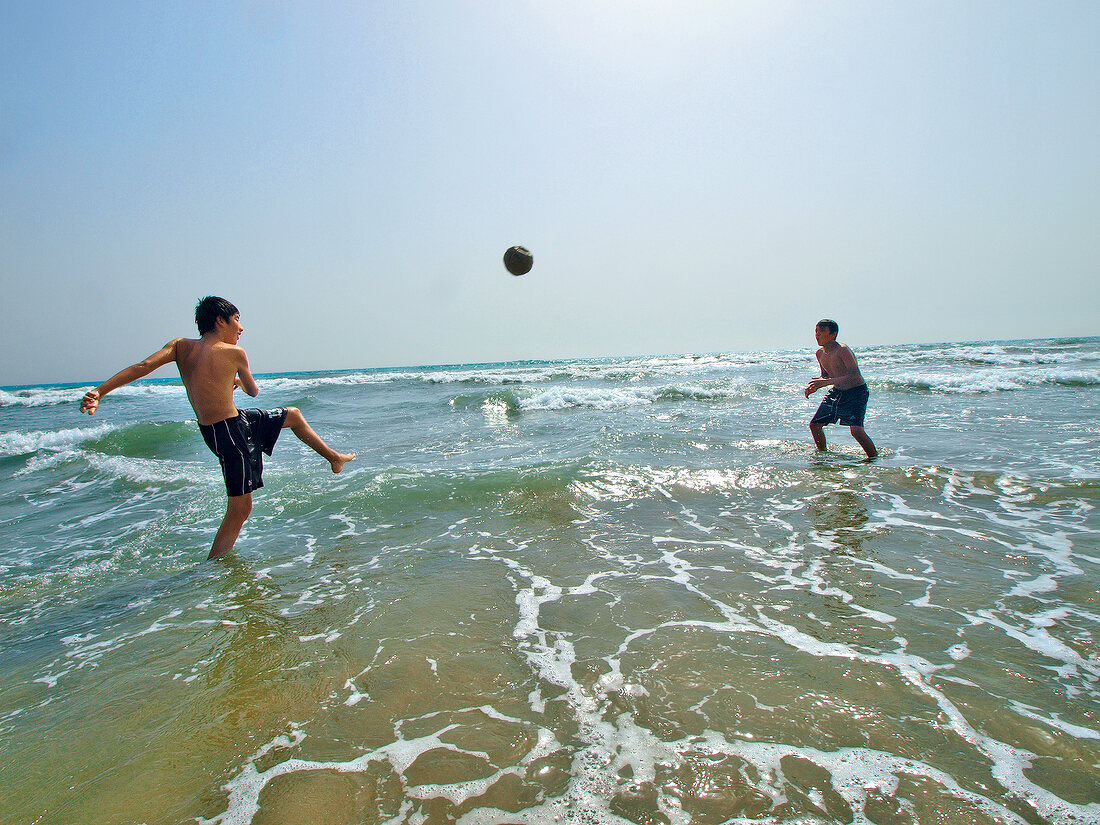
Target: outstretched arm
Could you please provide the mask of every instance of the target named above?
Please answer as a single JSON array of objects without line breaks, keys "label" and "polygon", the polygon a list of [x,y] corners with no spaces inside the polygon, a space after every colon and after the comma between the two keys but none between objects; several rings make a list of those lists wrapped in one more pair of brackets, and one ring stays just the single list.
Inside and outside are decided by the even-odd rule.
[{"label": "outstretched arm", "polygon": [[132,365],[120,371],[84,396],[81,403],[81,412],[85,412],[90,415],[94,414],[102,397],[116,389],[144,377],[160,367],[166,364],[176,360],[176,344],[179,339],[175,339],[142,361]]}]

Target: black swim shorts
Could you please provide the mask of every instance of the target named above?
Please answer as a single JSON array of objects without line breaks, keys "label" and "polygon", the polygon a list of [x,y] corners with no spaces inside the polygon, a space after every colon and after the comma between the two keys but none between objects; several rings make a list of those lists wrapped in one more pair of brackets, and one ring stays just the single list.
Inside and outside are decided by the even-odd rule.
[{"label": "black swim shorts", "polygon": [[210,425],[198,425],[208,447],[218,457],[225,481],[228,496],[232,497],[244,495],[262,487],[262,453],[271,454],[287,416],[285,407],[271,410],[249,409],[240,411],[236,417],[225,419]]},{"label": "black swim shorts", "polygon": [[839,390],[834,387],[822,402],[810,423],[827,424],[839,423],[844,426],[863,426],[869,395],[869,391],[865,383],[846,390]]}]

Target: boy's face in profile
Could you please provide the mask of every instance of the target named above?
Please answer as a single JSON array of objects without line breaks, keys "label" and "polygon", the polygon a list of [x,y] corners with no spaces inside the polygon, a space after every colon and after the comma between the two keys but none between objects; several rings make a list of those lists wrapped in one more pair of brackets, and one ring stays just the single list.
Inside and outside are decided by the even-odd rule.
[{"label": "boy's face in profile", "polygon": [[819,325],[815,327],[815,338],[820,347],[835,340],[836,335],[827,328]]},{"label": "boy's face in profile", "polygon": [[227,343],[236,344],[240,337],[243,331],[243,327],[240,323],[240,314],[235,314],[227,321],[219,317],[216,321],[216,328],[220,335],[221,340]]}]

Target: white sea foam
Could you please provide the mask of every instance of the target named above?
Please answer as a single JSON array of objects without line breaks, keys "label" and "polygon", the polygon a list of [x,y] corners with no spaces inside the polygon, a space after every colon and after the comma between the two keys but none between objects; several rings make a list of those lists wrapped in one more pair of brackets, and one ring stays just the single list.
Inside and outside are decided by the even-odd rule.
[{"label": "white sea foam", "polygon": [[72,388],[38,387],[24,389],[10,390],[0,389],[0,407],[32,407],[51,406],[70,403],[78,403],[83,396],[92,387]]},{"label": "white sea foam", "polygon": [[960,643],[949,648],[946,652],[956,661],[961,661],[967,658],[971,655],[971,651],[965,643]]},{"label": "white sea foam", "polygon": [[[94,389],[96,385],[88,385],[77,387],[44,385],[17,389],[0,389],[0,408],[9,407],[27,407],[31,408],[67,405],[78,407],[85,394],[90,390]],[[128,398],[158,398],[185,397],[185,391],[181,383],[173,382],[165,383],[160,381],[140,381],[120,387],[112,391],[108,400],[102,403],[111,403],[111,399]]]},{"label": "white sea foam", "polygon": [[1038,367],[1022,369],[998,368],[982,368],[964,371],[919,371],[897,372],[888,376],[888,385],[950,393],[986,393],[1019,390],[1032,386],[1047,385],[1071,385],[1094,386],[1100,384],[1100,369],[1070,369],[1062,367]]},{"label": "white sea foam", "polygon": [[89,439],[102,437],[119,428],[114,425],[102,424],[97,426],[66,429],[55,431],[8,432],[0,433],[0,456],[10,456],[31,454],[43,450],[66,450],[77,446]]},{"label": "white sea foam", "polygon": [[186,391],[180,382],[140,381],[135,383],[123,386],[111,392],[111,397],[120,397],[141,398],[145,397],[162,398],[177,398],[182,399],[186,397]]},{"label": "white sea foam", "polygon": [[1060,349],[1038,349],[1002,344],[989,344],[987,345],[958,345],[945,347],[938,355],[948,360],[999,366],[1052,365],[1080,362],[1081,358],[1078,354]]},{"label": "white sea foam", "polygon": [[666,400],[689,399],[699,401],[721,400],[740,396],[741,392],[737,386],[709,387],[694,385],[603,387],[566,385],[518,400],[522,410],[561,410],[573,408],[589,408],[601,410],[611,410],[651,404]]},{"label": "white sea foam", "polygon": [[[71,404],[77,406],[85,394],[94,387],[89,385],[81,387],[63,387],[45,386],[11,390],[0,389],[0,407],[41,407]],[[180,383],[169,383],[141,381],[115,389],[111,394],[111,398],[140,398],[147,397],[156,398],[185,397],[185,390]]]},{"label": "white sea foam", "polygon": [[[327,770],[343,773],[364,773],[373,762],[388,762],[400,776],[421,756],[431,751],[447,751],[457,753],[471,753],[443,739],[460,725],[443,723],[437,732],[411,738],[399,738],[349,761],[316,761],[293,758],[275,764],[263,771],[256,769],[256,763],[275,750],[295,748],[307,737],[298,725],[292,725],[289,734],[279,736],[264,745],[250,759],[242,771],[223,787],[230,793],[227,811],[210,819],[198,818],[199,825],[247,825],[259,811],[259,796],[266,785],[278,777],[296,773]],[[407,800],[446,799],[457,805],[468,799],[482,795],[491,786],[505,776],[523,776],[527,765],[557,749],[560,745],[550,732],[540,729],[535,744],[516,766],[502,769],[485,778],[449,784],[406,785],[403,792]],[[479,714],[485,718],[518,721],[502,715],[489,706],[464,709],[458,713]],[[406,821],[406,816],[398,816],[395,821]],[[472,752],[476,756],[485,757],[484,753]]]},{"label": "white sea foam", "polygon": [[295,376],[274,375],[257,378],[257,383],[262,392],[302,393],[317,388],[383,384],[414,377],[413,373],[363,372],[342,373]]},{"label": "white sea foam", "polygon": [[1059,714],[1047,714],[1036,708],[1025,705],[1020,702],[1014,700],[1009,703],[1013,710],[1021,716],[1032,719],[1052,728],[1059,730],[1077,739],[1086,740],[1100,740],[1100,731],[1071,723],[1062,720]]},{"label": "white sea foam", "polygon": [[217,470],[199,462],[186,462],[163,459],[152,459],[84,453],[83,456],[94,469],[107,476],[118,479],[123,479],[142,484],[158,484],[188,482],[209,485],[216,483],[218,475]]},{"label": "white sea foam", "polygon": [[491,366],[472,368],[450,369],[431,368],[404,370],[355,371],[315,375],[310,374],[290,376],[278,375],[266,376],[256,380],[262,389],[285,392],[302,392],[317,388],[329,387],[389,384],[393,383],[416,382],[431,384],[475,384],[498,385],[544,382],[563,377],[575,377],[572,370],[566,371],[549,365],[544,367],[523,368],[511,366]]},{"label": "white sea foam", "polygon": [[574,380],[592,376],[596,371],[573,367],[564,369],[549,365],[542,367],[521,368],[511,367],[491,367],[471,369],[427,371],[418,375],[419,380],[432,384],[450,384],[454,383],[496,385],[542,383],[558,379]]},{"label": "white sea foam", "polygon": [[531,398],[520,400],[521,408],[527,410],[559,410],[575,407],[586,407],[605,410],[653,403],[659,391],[652,388],[587,388],[563,387],[547,391]]}]

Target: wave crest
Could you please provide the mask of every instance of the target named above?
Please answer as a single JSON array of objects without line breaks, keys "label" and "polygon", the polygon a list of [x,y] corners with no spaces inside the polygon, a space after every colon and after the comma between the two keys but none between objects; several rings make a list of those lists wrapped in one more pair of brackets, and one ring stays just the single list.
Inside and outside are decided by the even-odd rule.
[{"label": "wave crest", "polygon": [[573,408],[616,409],[662,402],[690,400],[699,401],[720,401],[741,396],[741,389],[727,387],[679,386],[674,385],[662,387],[629,387],[625,388],[561,387],[552,389],[522,400],[520,406],[525,411],[546,410],[561,410]]},{"label": "wave crest", "polygon": [[985,393],[1018,390],[1033,386],[1048,385],[1079,387],[1100,385],[1100,370],[1057,368],[1024,370],[991,369],[977,370],[964,374],[949,374],[933,372],[901,372],[879,384],[887,389],[900,390],[918,390],[948,393]]},{"label": "wave crest", "polygon": [[11,432],[0,433],[0,456],[15,456],[32,454],[42,450],[58,451],[74,448],[90,439],[105,437],[117,428],[113,425],[103,424],[98,426],[51,431]]}]

